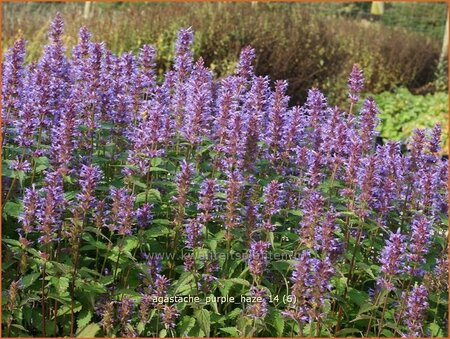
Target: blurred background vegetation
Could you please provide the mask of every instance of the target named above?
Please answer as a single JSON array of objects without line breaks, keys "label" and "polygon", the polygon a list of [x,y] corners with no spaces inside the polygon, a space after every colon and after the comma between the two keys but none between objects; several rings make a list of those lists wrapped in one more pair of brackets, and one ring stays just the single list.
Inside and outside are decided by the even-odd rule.
[{"label": "blurred background vegetation", "polygon": [[366,94],[375,95],[382,112],[381,134],[385,138],[406,139],[414,127],[426,127],[440,121],[447,132],[448,98],[448,75],[447,64],[441,53],[447,15],[447,3],[385,2],[381,16],[372,2],[333,3],[126,3],[35,3],[3,3],[2,38],[2,53],[21,35],[28,41],[28,61],[36,60],[41,55],[50,21],[59,10],[66,21],[66,43],[70,50],[77,41],[78,29],[83,25],[88,27],[96,41],[105,41],[110,49],[119,54],[129,50],[137,52],[143,44],[150,43],[156,46],[158,51],[157,63],[160,74],[170,67],[177,29],[191,25],[196,33],[194,52],[197,57],[201,55],[219,78],[232,72],[241,48],[249,44],[256,49],[256,74],[269,74],[272,79],[288,79],[292,104],[303,103],[308,89],[314,86],[324,91],[332,104],[342,104],[346,99],[347,79],[353,63],[357,63],[363,68],[366,79]]}]

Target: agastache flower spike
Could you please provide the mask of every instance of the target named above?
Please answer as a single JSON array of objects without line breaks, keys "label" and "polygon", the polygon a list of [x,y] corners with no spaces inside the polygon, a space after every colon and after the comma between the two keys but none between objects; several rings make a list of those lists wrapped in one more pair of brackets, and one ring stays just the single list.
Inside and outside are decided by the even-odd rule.
[{"label": "agastache flower spike", "polygon": [[152,212],[153,205],[148,203],[144,203],[142,206],[137,209],[134,213],[137,225],[140,228],[144,228],[148,227],[152,219]]},{"label": "agastache flower spike", "polygon": [[268,304],[266,292],[265,288],[259,288],[253,285],[250,289],[250,293],[252,297],[257,298],[256,300],[261,300],[248,305],[246,310],[246,314],[251,318],[258,319],[264,319],[268,312],[268,307],[267,309]]},{"label": "agastache flower spike", "polygon": [[415,285],[411,291],[407,299],[406,312],[404,322],[408,329],[407,336],[410,337],[422,337],[424,333],[423,325],[426,317],[426,312],[429,306],[428,299],[428,291],[424,285]]},{"label": "agastache flower spike", "polygon": [[267,251],[270,247],[270,243],[262,241],[253,241],[250,245],[250,249],[248,257],[248,265],[250,273],[255,276],[261,276],[266,268],[268,262],[267,257]]},{"label": "agastache flower spike", "polygon": [[177,225],[181,225],[182,221],[184,217],[184,210],[186,206],[187,202],[187,196],[189,189],[190,179],[194,172],[194,168],[192,164],[189,164],[184,160],[180,163],[181,169],[179,173],[178,173],[176,177],[177,191],[177,195],[173,199],[176,203],[178,207],[177,213],[176,214],[175,221]]},{"label": "agastache flower spike", "polygon": [[90,208],[95,201],[94,193],[97,184],[100,180],[102,176],[102,173],[98,166],[92,165],[82,165],[80,175],[79,183],[81,187],[81,193],[77,194],[77,198],[80,204],[81,209],[86,213]]},{"label": "agastache flower spike", "polygon": [[197,247],[201,246],[202,242],[201,243],[201,238],[203,226],[197,219],[192,219],[186,224],[185,231],[187,237],[186,242],[186,247],[193,249]]},{"label": "agastache flower spike", "polygon": [[171,306],[165,305],[162,311],[161,316],[161,320],[164,325],[166,329],[171,329],[175,327],[175,322],[178,317],[179,317],[179,313],[175,307]]},{"label": "agastache flower spike", "polygon": [[236,74],[244,78],[250,78],[253,74],[253,66],[252,64],[255,57],[255,50],[251,47],[249,46],[242,48],[237,67]]},{"label": "agastache flower spike", "polygon": [[51,146],[52,147],[51,158],[53,162],[62,173],[65,174],[69,171],[71,161],[73,158],[73,152],[77,145],[78,128],[75,102],[69,99],[64,106],[63,113],[61,119],[53,129],[52,133]]},{"label": "agastache flower spike", "polygon": [[212,90],[212,74],[208,69],[204,67],[204,63],[201,57],[196,63],[189,79],[186,85],[187,94],[189,99],[186,105],[186,115],[184,125],[182,132],[183,136],[188,140],[190,144],[197,144],[201,139],[207,133],[211,116]]},{"label": "agastache flower spike", "polygon": [[361,139],[361,143],[363,148],[363,152],[368,152],[372,150],[375,142],[375,138],[378,133],[376,130],[378,120],[377,116],[379,112],[379,110],[373,98],[374,97],[368,97],[364,102],[359,119],[359,126]]},{"label": "agastache flower spike", "polygon": [[238,225],[239,217],[238,213],[239,209],[237,205],[238,205],[240,196],[241,188],[243,179],[241,173],[235,170],[227,174],[228,177],[226,189],[226,202],[224,219],[224,225],[225,229],[229,230],[234,228]]},{"label": "agastache flower spike", "polygon": [[176,72],[177,81],[181,82],[185,80],[189,74],[191,70],[193,62],[193,56],[190,50],[192,44],[194,33],[191,27],[185,29],[181,29],[178,33],[175,50],[175,61],[174,68]]},{"label": "agastache flower spike", "polygon": [[[14,44],[12,48],[7,51],[3,65],[2,84],[2,105],[3,133],[9,127],[12,122],[18,115],[18,111],[21,107],[22,92],[24,85],[25,74],[24,63],[26,50],[25,49],[25,41],[22,39],[18,39]],[[3,142],[5,142],[7,138],[3,137]]]},{"label": "agastache flower spike", "polygon": [[409,246],[409,251],[408,258],[410,262],[410,267],[408,267],[409,271],[414,275],[420,275],[424,272],[418,267],[425,262],[424,256],[428,253],[428,249],[430,245],[431,241],[432,233],[432,222],[428,220],[425,216],[420,215],[416,215],[413,219],[412,226],[411,225],[412,233],[411,238]]},{"label": "agastache flower spike", "polygon": [[200,187],[200,193],[199,191],[200,198],[197,207],[201,212],[198,218],[201,222],[206,223],[212,219],[214,210],[216,206],[216,201],[215,194],[217,190],[217,183],[216,179],[205,179],[202,183]]},{"label": "agastache flower spike", "polygon": [[138,78],[140,90],[145,99],[149,99],[151,95],[154,91],[156,86],[156,64],[155,60],[156,54],[156,50],[153,46],[149,45],[145,45],[140,49],[139,60],[140,69],[138,74]]},{"label": "agastache flower spike", "polygon": [[397,275],[403,272],[403,265],[405,258],[405,251],[406,249],[405,238],[400,232],[399,228],[396,233],[392,233],[387,241],[385,246],[381,252],[380,262],[381,264],[381,271],[383,274],[383,276],[378,278],[377,284],[389,290],[394,289],[394,285],[391,279]]},{"label": "agastache flower spike", "polygon": [[40,201],[40,205],[38,208],[37,217],[38,227],[37,227],[41,234],[38,240],[44,244],[49,244],[54,240],[57,233],[60,229],[62,223],[61,216],[66,202],[64,197],[62,176],[57,172],[50,172],[46,174],[45,185],[41,190],[44,196]]},{"label": "agastache flower spike", "polygon": [[254,169],[254,163],[258,157],[259,151],[258,143],[263,136],[261,132],[263,125],[263,119],[266,113],[269,89],[268,88],[268,79],[264,77],[255,77],[250,90],[247,94],[247,98],[244,104],[243,110],[248,118],[245,139],[245,151],[243,163],[243,168],[249,171]]},{"label": "agastache flower spike", "polygon": [[19,229],[19,233],[23,233],[25,236],[33,231],[36,220],[37,209],[39,205],[39,197],[38,193],[35,188],[34,183],[31,188],[26,188],[25,193],[22,204],[23,206],[23,212],[19,217],[19,221],[21,224],[21,228]]},{"label": "agastache flower spike", "polygon": [[364,86],[364,78],[362,70],[360,69],[358,65],[354,64],[348,81],[349,97],[352,104],[356,104],[358,102],[359,98],[359,94],[362,90]]},{"label": "agastache flower spike", "polygon": [[272,97],[271,102],[271,106],[269,110],[269,122],[268,129],[266,135],[266,141],[268,145],[270,152],[270,157],[272,162],[279,159],[281,150],[283,149],[282,145],[283,131],[286,117],[287,107],[289,101],[289,97],[285,95],[287,88],[287,82],[283,81],[277,81],[275,84],[275,92]]}]

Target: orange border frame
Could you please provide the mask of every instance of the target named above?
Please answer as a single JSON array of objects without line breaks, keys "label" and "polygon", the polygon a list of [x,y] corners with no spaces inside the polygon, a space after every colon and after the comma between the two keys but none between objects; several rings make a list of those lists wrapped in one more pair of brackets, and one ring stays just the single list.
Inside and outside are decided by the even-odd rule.
[{"label": "orange border frame", "polygon": [[[241,2],[253,2],[250,0],[225,0],[221,1],[213,0],[210,1],[206,0],[128,0],[121,1],[117,0],[95,0],[91,2],[131,2],[129,3],[138,2],[224,2],[228,3]],[[64,1],[58,0],[54,1],[50,0],[37,0],[33,1],[15,0],[0,0],[0,34],[2,34],[2,29],[1,27],[3,15],[3,3],[41,2],[59,2],[63,3],[68,2],[87,2],[84,0],[68,0]],[[369,0],[361,0],[357,1],[353,0],[291,0],[284,0],[280,1],[274,0],[259,0],[256,2],[288,2],[286,3],[295,2],[322,3],[327,2],[331,3],[350,2],[373,2]],[[416,0],[413,2],[423,2],[428,3],[439,2],[443,2],[447,3],[447,15],[450,15],[450,0],[441,1],[439,0]],[[2,244],[1,240],[2,228],[2,219],[0,219],[0,263],[2,263]],[[448,308],[448,315],[447,324],[449,330],[450,328],[450,302]],[[449,132],[450,130],[450,96],[449,101],[448,125],[447,126]],[[0,270],[0,292],[2,292],[2,280],[1,278],[2,270]],[[397,0],[384,1],[387,2],[410,2],[409,0],[405,1]],[[447,59],[450,65],[450,48],[448,48]],[[449,170],[448,181],[448,187],[450,191],[450,172]],[[0,325],[0,337],[3,338],[2,329]],[[2,319],[2,307],[0,307],[0,319]],[[1,142],[1,135],[0,138],[0,155],[2,151]],[[0,195],[0,208],[2,205],[2,195]],[[267,337],[267,339],[280,339],[277,337]],[[0,193],[2,190],[2,181],[0,181]],[[450,90],[450,76],[448,82],[449,92]],[[2,293],[0,293],[0,304],[1,306]],[[450,257],[450,246],[448,246],[448,253]],[[2,165],[0,161],[0,173],[2,170]],[[154,338],[138,337],[144,339],[152,339]],[[447,238],[450,240],[450,235],[448,231]],[[65,338],[63,337],[46,337],[49,338]],[[2,79],[0,76],[0,87],[2,84]],[[45,339],[42,337],[34,337],[32,338]],[[2,42],[0,38],[0,49],[2,46]],[[347,337],[351,339],[358,339],[355,337]],[[449,145],[448,151],[450,155],[450,143]],[[450,222],[447,229],[450,231]],[[448,279],[450,286],[450,276],[449,274]],[[116,339],[129,339],[117,337]],[[303,337],[306,338],[317,338],[315,337]],[[450,27],[447,27],[448,31],[450,32]],[[2,120],[0,115],[0,125]],[[284,337],[282,339],[286,339],[290,337]],[[0,101],[0,109],[2,103]],[[450,205],[449,207],[449,215],[450,213]],[[373,339],[377,337],[369,337]]]}]

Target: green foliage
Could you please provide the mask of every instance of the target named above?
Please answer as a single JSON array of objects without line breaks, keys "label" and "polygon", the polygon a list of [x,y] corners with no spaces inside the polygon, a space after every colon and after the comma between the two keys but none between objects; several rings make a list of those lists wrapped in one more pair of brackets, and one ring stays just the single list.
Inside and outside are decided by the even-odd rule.
[{"label": "green foliage", "polygon": [[380,130],[381,136],[385,139],[405,140],[412,135],[414,128],[431,128],[437,123],[441,124],[443,133],[442,140],[443,151],[447,154],[448,150],[448,128],[447,130],[449,108],[448,103],[448,93],[442,92],[438,92],[433,94],[419,95],[415,95],[405,88],[400,88],[393,92],[384,92],[375,96],[375,99],[380,109],[380,120],[381,118]]}]

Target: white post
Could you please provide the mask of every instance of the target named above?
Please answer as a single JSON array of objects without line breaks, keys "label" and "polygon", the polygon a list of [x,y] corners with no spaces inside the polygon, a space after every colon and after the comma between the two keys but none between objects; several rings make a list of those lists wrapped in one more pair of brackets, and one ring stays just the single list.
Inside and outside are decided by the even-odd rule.
[{"label": "white post", "polygon": [[441,60],[447,58],[448,54],[448,47],[449,29],[449,19],[448,8],[447,10],[447,17],[446,22],[444,35],[441,53]]},{"label": "white post", "polygon": [[88,19],[89,18],[91,3],[91,1],[86,1],[85,3],[83,17],[84,19]]}]

